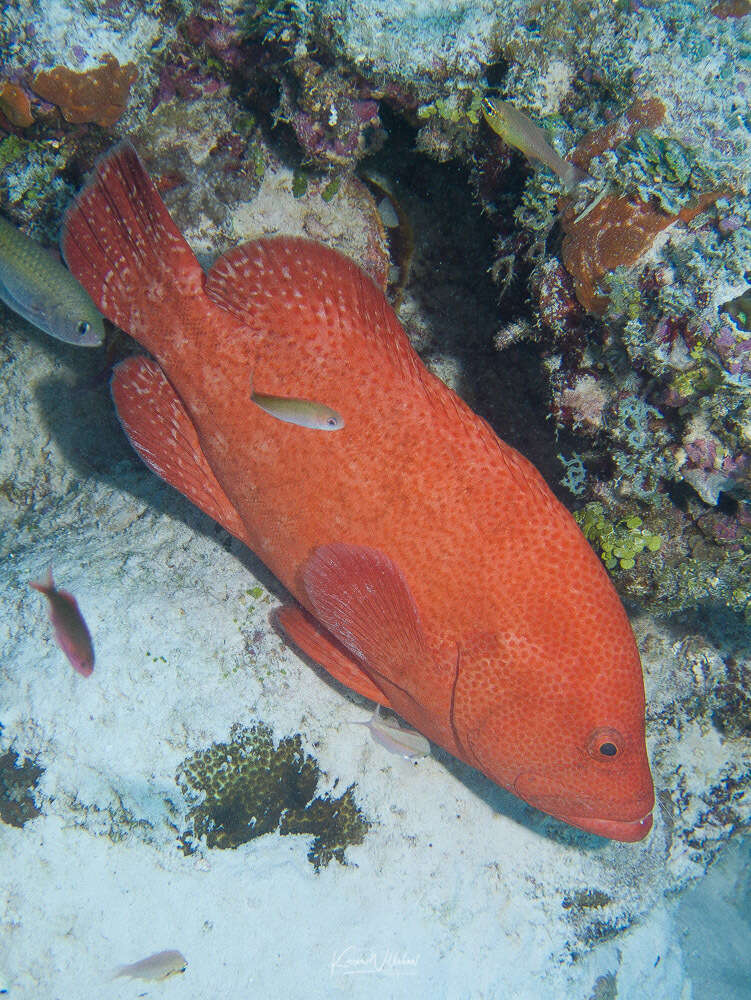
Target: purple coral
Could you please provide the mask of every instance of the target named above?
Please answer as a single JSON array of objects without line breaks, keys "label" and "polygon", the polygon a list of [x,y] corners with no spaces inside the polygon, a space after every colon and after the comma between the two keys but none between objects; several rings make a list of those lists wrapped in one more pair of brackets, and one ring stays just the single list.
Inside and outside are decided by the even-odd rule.
[{"label": "purple coral", "polygon": [[309,156],[326,162],[345,163],[357,158],[358,154],[375,149],[374,143],[365,141],[365,131],[371,127],[375,134],[381,132],[378,101],[353,99],[345,102],[334,103],[320,115],[299,108],[294,111],[291,120],[298,141]]},{"label": "purple coral", "polygon": [[199,67],[185,56],[179,54],[172,63],[163,67],[161,71],[158,84],[153,94],[150,109],[154,109],[161,103],[177,97],[184,101],[191,101],[215,93],[224,85],[223,81],[201,71]]},{"label": "purple coral", "polygon": [[746,384],[751,388],[751,337],[744,337],[740,331],[736,332],[727,325],[723,325],[713,339],[712,344],[726,371],[737,378],[740,384]]},{"label": "purple coral", "polygon": [[236,26],[231,26],[217,20],[202,17],[193,13],[184,24],[184,31],[187,38],[194,46],[204,45],[211,54],[226,66],[238,71],[244,64],[244,57],[241,32]]}]

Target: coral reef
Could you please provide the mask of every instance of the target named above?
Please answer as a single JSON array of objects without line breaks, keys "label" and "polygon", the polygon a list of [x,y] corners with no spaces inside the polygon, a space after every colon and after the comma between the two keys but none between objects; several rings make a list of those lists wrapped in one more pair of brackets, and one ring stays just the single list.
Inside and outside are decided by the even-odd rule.
[{"label": "coral reef", "polygon": [[53,139],[30,139],[11,134],[0,140],[0,192],[4,205],[11,206],[18,221],[25,223],[31,234],[52,239],[57,233],[60,217],[74,192],[73,188],[65,177],[65,171],[75,152],[75,144],[69,141]]},{"label": "coral reef", "polygon": [[565,234],[561,250],[563,264],[574,279],[577,298],[588,312],[604,313],[608,299],[596,293],[604,276],[621,266],[630,267],[642,258],[660,233],[675,222],[677,217],[656,210],[649,205],[614,196],[605,196],[585,215],[575,216],[571,208],[562,214],[561,224]]},{"label": "coral reef", "polygon": [[180,839],[184,852],[193,851],[202,837],[209,848],[233,848],[278,829],[281,834],[305,834],[314,836],[307,857],[317,871],[334,859],[344,864],[346,846],[362,843],[369,825],[355,803],[353,785],[337,798],[328,793],[315,795],[322,774],[314,759],[303,751],[301,736],[285,737],[275,746],[271,730],[259,723],[251,727],[234,725],[228,743],[217,743],[185,760],[176,774],[177,783],[192,806],[188,815],[188,824]]},{"label": "coral reef", "polygon": [[[681,640],[676,663],[678,671],[670,676],[670,695],[661,706],[648,709],[648,720],[656,733],[663,732],[681,717],[684,741],[695,740],[704,746],[705,756],[719,740],[735,742],[739,748],[747,747],[751,706],[744,678],[735,657],[729,656],[723,660],[702,635],[688,635]],[[703,767],[705,762],[680,760],[677,746],[660,741],[658,759],[663,767],[671,759],[674,772],[670,797],[663,795],[659,800],[672,836],[681,840],[689,854],[699,857],[709,838],[748,828],[748,771],[742,767],[742,756],[735,760],[727,760],[703,795],[697,796],[690,791],[692,767]]]},{"label": "coral reef", "polygon": [[728,18],[738,18],[746,16],[751,13],[751,3],[747,0],[721,0],[711,8],[711,12],[714,16],[724,20]]},{"label": "coral reef", "polygon": [[44,771],[42,767],[25,758],[21,758],[17,752],[11,749],[0,755],[0,820],[5,823],[20,828],[29,820],[41,815],[41,811],[36,805],[34,798],[34,791]]},{"label": "coral reef", "polygon": [[301,148],[311,162],[323,166],[352,164],[363,156],[377,152],[385,140],[385,133],[381,127],[378,101],[373,99],[373,89],[337,70],[325,67],[308,56],[292,60],[291,67],[296,82],[283,86],[279,117],[291,124]]},{"label": "coral reef", "polygon": [[[480,149],[485,161],[475,177],[478,193],[498,221],[496,270],[505,320],[496,341],[499,350],[524,341],[535,341],[549,378],[554,416],[564,452],[578,459],[565,459],[564,485],[584,503],[604,503],[612,525],[652,513],[661,517],[674,501],[675,548],[689,558],[676,562],[665,547],[651,563],[649,588],[635,582],[644,570],[629,565],[621,585],[644,601],[669,594],[669,607],[690,606],[718,595],[735,610],[747,607],[748,530],[744,527],[751,497],[751,366],[747,303],[751,259],[751,135],[740,102],[748,83],[741,68],[750,51],[741,8],[717,4],[712,17],[686,2],[617,4],[608,23],[595,16],[600,38],[590,35],[592,20],[534,5],[534,17],[503,43],[503,95],[527,94],[534,110],[573,151],[570,158],[592,178],[564,198],[554,179],[537,170],[524,178],[521,195],[511,204],[507,195],[513,160],[494,177],[487,162],[499,156],[495,148]],[[531,63],[541,75],[558,62],[559,91],[531,87]],[[731,547],[717,540],[728,530],[734,540]]]},{"label": "coral reef", "polygon": [[15,84],[4,81],[0,87],[0,110],[11,125],[23,128],[33,124],[34,119],[31,110],[31,102],[23,88]]},{"label": "coral reef", "polygon": [[[666,109],[658,99],[636,101],[618,118],[585,137],[574,150],[571,159],[591,176],[600,190],[585,209],[579,208],[579,199],[567,198],[561,204],[561,224],[564,234],[561,250],[562,262],[573,278],[578,299],[588,312],[603,314],[607,309],[608,297],[597,292],[604,278],[619,267],[632,267],[644,257],[660,233],[679,220],[686,223],[720,196],[709,189],[714,181],[700,168],[692,152],[674,139],[658,139],[651,130],[659,125]],[[608,193],[614,189],[622,193]]]},{"label": "coral reef", "polygon": [[101,58],[102,66],[79,73],[63,66],[41,71],[34,76],[31,86],[36,94],[59,107],[66,121],[74,123],[95,123],[103,127],[110,127],[124,114],[131,87],[137,78],[138,72],[133,62],[121,67],[115,57],[107,53]]}]

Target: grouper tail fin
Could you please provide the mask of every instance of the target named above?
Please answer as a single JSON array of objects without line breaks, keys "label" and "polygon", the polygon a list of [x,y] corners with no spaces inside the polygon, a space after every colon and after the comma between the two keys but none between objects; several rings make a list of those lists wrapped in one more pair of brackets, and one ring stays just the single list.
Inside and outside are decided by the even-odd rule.
[{"label": "grouper tail fin", "polygon": [[61,243],[63,255],[70,270],[105,315],[151,351],[156,345],[154,341],[169,325],[177,303],[191,296],[204,297],[204,275],[198,261],[172,220],[156,188],[131,144],[124,141],[99,161],[91,178],[66,215]]}]

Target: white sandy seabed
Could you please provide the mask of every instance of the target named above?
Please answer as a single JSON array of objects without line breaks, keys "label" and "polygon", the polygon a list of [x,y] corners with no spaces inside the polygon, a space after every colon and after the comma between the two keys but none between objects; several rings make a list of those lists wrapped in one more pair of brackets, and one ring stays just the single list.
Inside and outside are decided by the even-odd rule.
[{"label": "white sandy seabed", "polygon": [[[42,814],[18,828],[0,822],[0,987],[14,1000],[84,1000],[149,996],[204,998],[432,997],[441,998],[624,997],[703,998],[705,980],[724,983],[723,997],[731,997],[747,924],[748,886],[736,874],[749,852],[735,844],[708,876],[669,901],[664,894],[703,876],[707,855],[687,848],[681,824],[730,765],[733,749],[699,720],[684,720],[681,739],[660,727],[649,734],[658,788],[671,789],[681,774],[684,793],[678,813],[657,809],[655,829],[643,845],[618,845],[582,836],[540,815],[440,751],[415,764],[393,757],[350,721],[367,719],[371,706],[328,681],[284,646],[267,621],[280,591],[248,553],[136,462],[122,442],[105,389],[81,387],[103,360],[51,342],[6,313],[0,411],[3,439],[0,479],[17,487],[3,493],[0,754],[9,747],[45,768],[35,793]],[[372,826],[361,843],[317,874],[306,857],[310,838],[272,833],[232,850],[179,851],[177,839],[187,807],[174,780],[177,766],[193,752],[228,738],[231,725],[261,719],[281,738],[297,732],[323,771],[318,792],[349,787]],[[74,673],[54,643],[42,599],[26,585],[52,564],[57,582],[76,595],[94,636],[97,668],[88,680]],[[682,645],[645,617],[636,622],[651,704],[665,704]],[[113,967],[171,947],[187,956],[188,970],[159,984],[110,978]],[[730,867],[713,887],[722,863]]]}]

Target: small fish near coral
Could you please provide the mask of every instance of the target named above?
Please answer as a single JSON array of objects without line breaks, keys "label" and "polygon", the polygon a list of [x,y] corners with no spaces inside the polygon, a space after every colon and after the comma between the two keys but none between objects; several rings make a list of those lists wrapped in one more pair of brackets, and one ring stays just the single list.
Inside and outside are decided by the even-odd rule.
[{"label": "small fish near coral", "polygon": [[94,651],[91,637],[75,598],[68,591],[56,589],[52,576],[50,569],[44,581],[30,581],[29,586],[47,597],[49,616],[54,630],[56,642],[65,654],[76,672],[85,677],[91,676],[94,666]]},{"label": "small fish near coral", "polygon": [[574,164],[560,157],[551,146],[545,131],[510,103],[499,99],[486,96],[483,100],[481,106],[483,117],[492,130],[508,144],[521,151],[526,157],[540,161],[558,176],[565,188],[572,189],[589,178],[588,174]]},{"label": "small fish near coral", "polygon": [[0,215],[0,299],[14,311],[55,339],[81,347],[98,347],[103,343],[105,335],[104,319],[88,295],[69,271],[42,246],[21,232]]},{"label": "small fish near coral", "polygon": [[[381,290],[348,258],[313,241],[284,237],[261,239],[228,251],[204,274],[131,145],[123,144],[105,158],[67,215],[62,246],[68,266],[106,316],[132,335],[150,355],[128,357],[113,372],[112,394],[123,429],[146,464],[254,551],[300,603],[282,608],[277,619],[289,639],[339,681],[397,714],[423,735],[529,803],[585,831],[627,842],[642,840],[651,829],[654,792],[645,744],[645,699],[640,659],[626,613],[599,558],[537,471],[422,364]],[[346,423],[336,434],[315,434],[249,405],[249,382],[276,396],[328,401]]]}]

